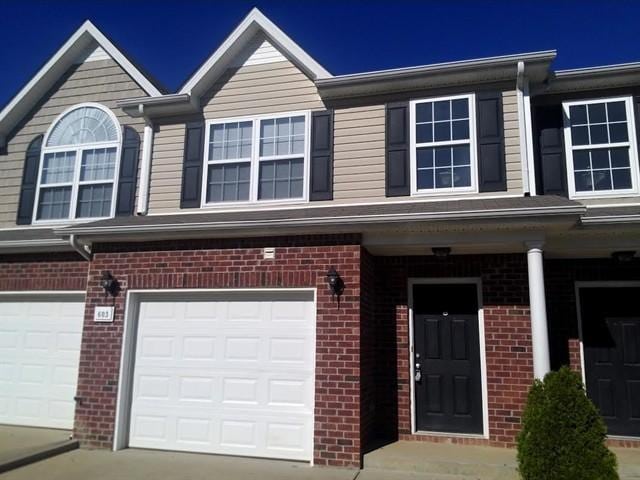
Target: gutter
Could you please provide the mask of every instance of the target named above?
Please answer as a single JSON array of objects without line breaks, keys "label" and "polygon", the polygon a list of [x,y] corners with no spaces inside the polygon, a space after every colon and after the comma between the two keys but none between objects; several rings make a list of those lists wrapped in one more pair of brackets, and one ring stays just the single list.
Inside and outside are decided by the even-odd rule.
[{"label": "gutter", "polygon": [[315,80],[317,87],[349,85],[374,81],[407,78],[429,74],[457,72],[480,69],[488,67],[507,66],[514,65],[518,62],[551,61],[556,57],[556,50],[491,57],[486,58],[440,63],[413,67],[392,69],[359,73],[335,76],[330,78]]},{"label": "gutter", "polygon": [[156,97],[141,97],[119,100],[116,102],[116,106],[120,108],[134,108],[140,105],[163,105],[186,104],[190,103],[190,94],[167,94]]},{"label": "gutter", "polygon": [[77,239],[76,234],[71,234],[69,237],[69,243],[74,250],[83,257],[86,261],[91,261],[91,251],[89,245],[81,245]]},{"label": "gutter", "polygon": [[41,239],[37,240],[18,240],[0,241],[0,250],[5,249],[21,248],[38,247],[57,247],[68,246],[68,242],[64,240],[60,239]]},{"label": "gutter", "polygon": [[619,73],[640,73],[640,62],[633,62],[631,63],[617,64],[582,68],[559,70],[555,72],[555,78],[570,78],[591,77],[601,75],[607,75]]},{"label": "gutter", "polygon": [[624,224],[626,223],[631,224],[636,223],[640,223],[640,213],[635,215],[620,215],[608,216],[586,217],[581,219],[581,223],[587,225],[596,225],[619,224]]},{"label": "gutter", "polygon": [[322,217],[311,219],[289,219],[258,220],[250,221],[246,220],[219,222],[172,223],[155,225],[141,225],[68,227],[53,231],[57,234],[64,235],[71,233],[76,234],[119,234],[198,231],[203,230],[224,230],[229,229],[246,230],[255,228],[313,226],[374,224],[379,223],[398,223],[408,221],[443,221],[477,219],[504,219],[530,216],[534,214],[554,216],[565,215],[582,215],[587,211],[585,206],[561,206],[559,207],[543,207],[494,210],[474,210],[455,212],[443,212],[400,214],[379,214],[358,216]]}]

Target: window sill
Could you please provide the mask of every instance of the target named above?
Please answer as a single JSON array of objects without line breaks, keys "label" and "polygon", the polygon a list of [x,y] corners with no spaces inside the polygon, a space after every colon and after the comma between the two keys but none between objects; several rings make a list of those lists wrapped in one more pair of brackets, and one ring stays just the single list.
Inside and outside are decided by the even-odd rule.
[{"label": "window sill", "polygon": [[432,197],[447,196],[466,195],[470,195],[479,194],[478,189],[474,187],[466,188],[427,190],[421,190],[413,191],[411,194],[412,197]]},{"label": "window sill", "polygon": [[615,198],[627,198],[636,197],[640,196],[639,191],[604,191],[599,193],[592,192],[584,194],[578,193],[574,193],[569,195],[570,199],[579,201],[582,200],[598,199]]},{"label": "window sill", "polygon": [[203,209],[221,211],[219,210],[258,209],[271,207],[295,205],[303,205],[309,203],[308,198],[295,198],[297,199],[279,200],[247,201],[237,202],[202,203],[201,208]]},{"label": "window sill", "polygon": [[31,225],[39,227],[60,227],[79,224],[114,218],[112,215],[107,217],[98,217],[75,219],[67,219],[45,220],[34,220]]}]

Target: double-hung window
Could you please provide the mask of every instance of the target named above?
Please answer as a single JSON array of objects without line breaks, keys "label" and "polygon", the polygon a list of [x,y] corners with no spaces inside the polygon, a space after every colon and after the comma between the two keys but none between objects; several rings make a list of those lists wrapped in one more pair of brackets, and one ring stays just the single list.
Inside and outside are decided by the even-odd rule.
[{"label": "double-hung window", "polygon": [[566,102],[563,104],[565,123],[565,138],[569,189],[571,196],[576,197],[629,194],[638,193],[638,167],[632,99],[628,97],[596,100]]},{"label": "double-hung window", "polygon": [[213,121],[208,123],[205,157],[206,165],[203,186],[204,205],[255,202],[301,201],[306,198],[306,175],[308,160],[309,114],[300,113],[233,120]]},{"label": "double-hung window", "polygon": [[474,94],[412,101],[410,105],[411,143],[412,192],[416,194],[429,193],[469,192],[477,190],[477,172],[476,163]]},{"label": "double-hung window", "polygon": [[100,106],[92,104],[75,107],[61,116],[52,126],[46,137],[40,164],[39,178],[34,216],[35,221],[59,221],[86,218],[99,218],[113,216],[115,206],[116,184],[120,138],[119,126],[112,113]]}]

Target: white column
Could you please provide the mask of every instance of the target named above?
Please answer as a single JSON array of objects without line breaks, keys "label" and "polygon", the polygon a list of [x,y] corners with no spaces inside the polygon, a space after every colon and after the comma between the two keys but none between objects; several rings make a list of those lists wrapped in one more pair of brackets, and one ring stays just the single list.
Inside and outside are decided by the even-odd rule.
[{"label": "white column", "polygon": [[542,242],[527,243],[528,278],[529,282],[530,310],[532,337],[534,377],[541,380],[550,370],[549,342],[548,337],[546,307],[544,279]]}]

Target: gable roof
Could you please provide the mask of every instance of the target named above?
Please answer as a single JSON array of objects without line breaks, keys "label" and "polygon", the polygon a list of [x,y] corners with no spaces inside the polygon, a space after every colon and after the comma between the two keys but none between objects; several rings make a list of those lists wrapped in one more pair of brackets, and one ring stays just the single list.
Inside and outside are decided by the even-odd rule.
[{"label": "gable roof", "polygon": [[0,112],[0,147],[4,144],[5,138],[20,121],[37,103],[75,62],[82,53],[96,43],[115,61],[119,64],[148,95],[153,97],[162,95],[160,89],[100,31],[100,30],[87,19],[80,27],[10,101]]},{"label": "gable roof", "polygon": [[313,80],[333,77],[332,75],[320,65],[258,9],[254,7],[250,12],[220,46],[185,83],[178,93],[200,96],[231,63],[236,55],[240,53],[243,47],[247,45],[258,32],[262,31],[273,45],[282,51]]}]

